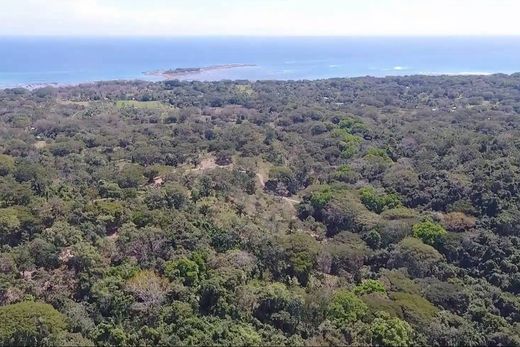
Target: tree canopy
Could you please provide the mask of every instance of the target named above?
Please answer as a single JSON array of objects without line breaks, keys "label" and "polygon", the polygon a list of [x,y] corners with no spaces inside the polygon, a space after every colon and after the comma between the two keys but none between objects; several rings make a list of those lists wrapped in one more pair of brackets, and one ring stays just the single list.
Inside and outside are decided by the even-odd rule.
[{"label": "tree canopy", "polygon": [[217,81],[104,82],[56,88],[0,90],[0,345],[252,345],[321,345],[435,346],[520,345],[520,141],[520,74],[482,76],[422,76],[285,81]]}]

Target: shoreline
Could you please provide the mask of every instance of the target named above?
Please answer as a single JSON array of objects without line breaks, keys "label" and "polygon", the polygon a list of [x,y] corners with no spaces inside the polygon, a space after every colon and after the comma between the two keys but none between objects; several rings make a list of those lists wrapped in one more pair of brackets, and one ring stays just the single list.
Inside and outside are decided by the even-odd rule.
[{"label": "shoreline", "polygon": [[[125,78],[118,79],[96,80],[76,82],[48,82],[22,83],[10,85],[6,84],[4,85],[0,84],[0,90],[13,89],[25,89],[31,91],[49,87],[58,89],[61,88],[75,87],[83,85],[89,85],[101,83],[113,83],[124,82],[128,83],[135,82],[155,83],[177,77],[183,77],[195,75],[208,71],[216,71],[222,69],[228,69],[236,67],[224,68],[217,66],[207,67],[211,69],[198,72],[177,72],[174,74],[165,74],[160,72],[163,70],[152,71],[147,73],[143,73],[144,76],[149,76],[162,78],[162,80],[158,79],[148,79],[144,78],[124,79]],[[487,77],[495,75],[510,75],[520,74],[520,72],[506,73],[475,72],[453,73],[421,73],[405,75],[395,75],[375,76],[371,75],[355,76],[343,76],[307,79],[260,79],[248,80],[252,82],[259,81],[303,81],[308,80],[312,81],[334,79],[352,79],[368,77],[381,79],[399,77],[411,77],[415,76],[438,77],[479,77],[477,76]],[[222,78],[221,79],[209,80],[203,82],[216,82],[228,79]],[[182,79],[182,81],[191,81],[188,79]]]},{"label": "shoreline", "polygon": [[60,88],[64,87],[73,86],[73,84],[62,83],[56,82],[36,82],[34,83],[22,83],[14,85],[0,85],[0,90],[11,89],[16,89],[20,88],[25,89],[31,91],[38,89],[50,87],[56,88]]}]

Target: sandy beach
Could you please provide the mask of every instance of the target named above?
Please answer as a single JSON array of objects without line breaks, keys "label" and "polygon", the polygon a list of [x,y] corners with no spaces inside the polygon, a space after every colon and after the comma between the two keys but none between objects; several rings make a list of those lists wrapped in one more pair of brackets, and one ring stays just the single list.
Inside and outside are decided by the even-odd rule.
[{"label": "sandy beach", "polygon": [[145,75],[150,76],[155,76],[162,77],[166,79],[173,79],[181,77],[186,77],[194,75],[198,75],[205,72],[226,70],[231,69],[247,67],[253,67],[257,65],[253,64],[225,64],[223,65],[214,65],[203,67],[198,67],[180,68],[165,70],[159,70],[144,72]]}]

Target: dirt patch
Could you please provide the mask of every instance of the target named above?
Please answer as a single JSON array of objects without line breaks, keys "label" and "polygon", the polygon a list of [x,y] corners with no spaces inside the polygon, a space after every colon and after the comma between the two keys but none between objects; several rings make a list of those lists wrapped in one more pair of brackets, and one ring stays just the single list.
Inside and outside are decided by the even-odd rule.
[{"label": "dirt patch", "polygon": [[293,204],[298,204],[302,201],[292,198],[284,197],[282,198],[285,202],[286,201]]},{"label": "dirt patch", "polygon": [[86,101],[76,101],[68,100],[58,99],[55,101],[59,104],[64,105],[74,105],[85,106],[83,107],[89,106],[90,102]]},{"label": "dirt patch", "polygon": [[63,249],[59,256],[59,260],[63,263],[67,263],[70,259],[74,257],[74,255],[71,249],[70,248],[66,248],[64,249]]},{"label": "dirt patch", "polygon": [[265,188],[266,177],[261,173],[257,173],[256,176],[258,177],[259,181],[260,184],[262,188]]},{"label": "dirt patch", "polygon": [[119,234],[117,231],[109,235],[107,235],[107,239],[112,240],[117,240],[119,238]]},{"label": "dirt patch", "polygon": [[33,145],[34,147],[38,149],[42,149],[46,147],[47,145],[46,141],[36,141]]},{"label": "dirt patch", "polygon": [[301,202],[297,200],[292,198],[284,197],[278,197],[285,205],[288,211],[290,211],[290,213],[291,215],[296,216],[297,214],[297,210],[296,205],[300,203]]},{"label": "dirt patch", "polygon": [[164,183],[164,178],[160,176],[158,176],[153,178],[153,182],[152,184],[154,188],[158,188],[162,186]]},{"label": "dirt patch", "polygon": [[211,170],[217,168],[230,168],[234,165],[233,164],[225,165],[217,165],[215,157],[208,157],[203,159],[202,159],[200,163],[193,169],[189,170],[192,171],[204,171]]}]

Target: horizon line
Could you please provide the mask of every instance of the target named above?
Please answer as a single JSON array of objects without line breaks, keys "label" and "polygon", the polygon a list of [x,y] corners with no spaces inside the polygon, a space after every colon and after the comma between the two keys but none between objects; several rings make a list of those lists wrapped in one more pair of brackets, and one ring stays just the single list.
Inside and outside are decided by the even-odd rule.
[{"label": "horizon line", "polygon": [[83,34],[76,35],[58,34],[0,34],[0,38],[163,38],[167,39],[170,38],[362,38],[360,39],[369,38],[520,38],[520,34],[438,34],[416,35],[389,35],[383,34],[371,35],[352,35],[348,34],[342,35],[270,35],[248,34],[196,34],[174,35],[156,35],[138,34],[134,35],[128,34],[91,35]]}]

